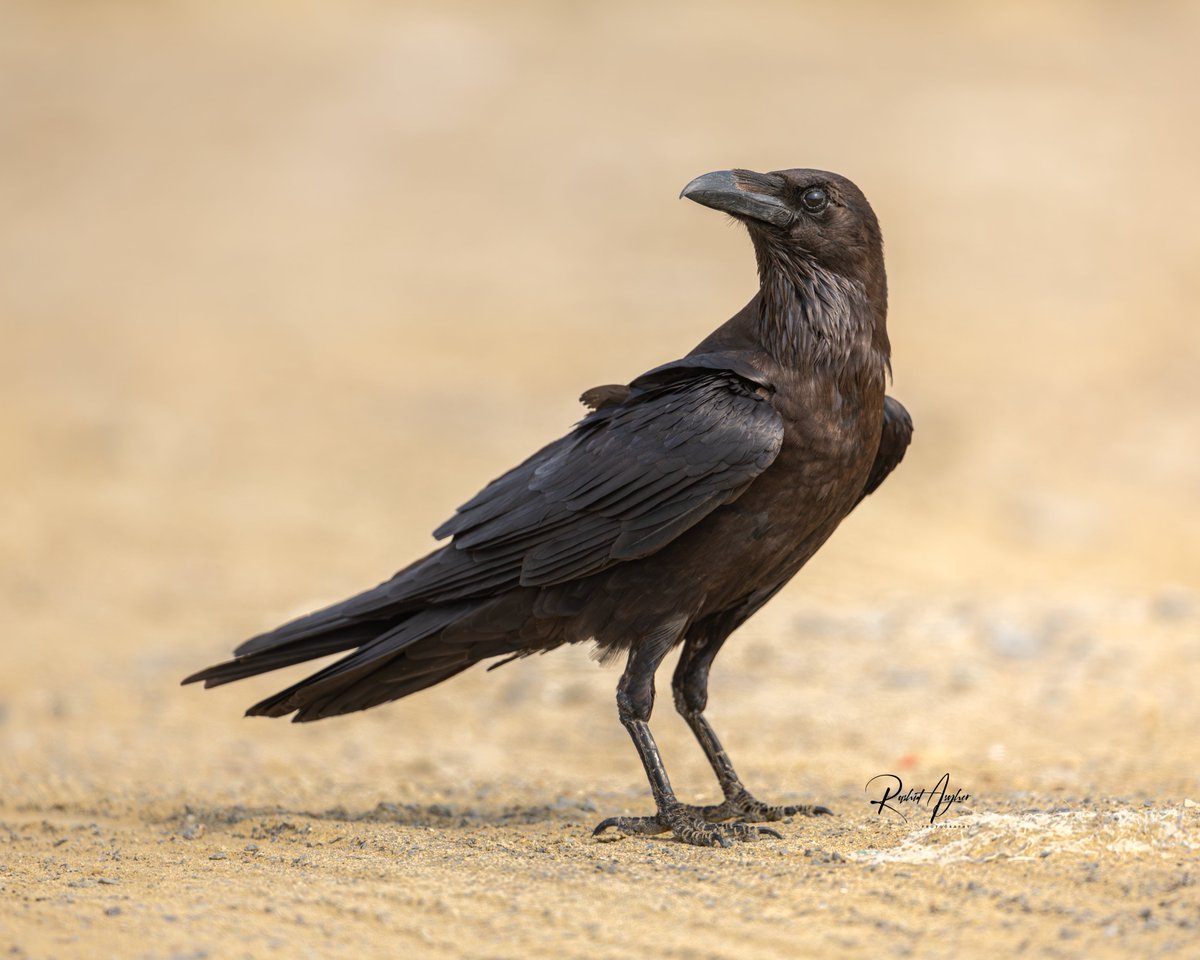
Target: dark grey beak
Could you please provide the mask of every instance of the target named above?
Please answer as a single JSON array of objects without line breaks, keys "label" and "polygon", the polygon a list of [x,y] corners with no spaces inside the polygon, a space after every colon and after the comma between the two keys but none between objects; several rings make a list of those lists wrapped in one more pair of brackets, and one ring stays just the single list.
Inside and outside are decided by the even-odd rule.
[{"label": "dark grey beak", "polygon": [[769,174],[761,174],[746,170],[723,170],[705,174],[693,180],[683,189],[680,196],[740,218],[747,218],[764,222],[780,227],[787,227],[794,218],[794,213],[778,195],[783,186],[783,178]]}]

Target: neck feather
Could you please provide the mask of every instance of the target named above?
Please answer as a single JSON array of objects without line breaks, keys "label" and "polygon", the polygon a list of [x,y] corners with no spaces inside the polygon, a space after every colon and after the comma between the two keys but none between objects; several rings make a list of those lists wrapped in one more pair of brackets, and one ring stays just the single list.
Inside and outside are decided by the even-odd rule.
[{"label": "neck feather", "polygon": [[862,283],[829,270],[806,258],[798,258],[756,242],[762,296],[758,316],[760,338],[778,362],[792,368],[812,368],[837,371],[866,362],[890,374],[890,349],[886,329],[886,292],[879,304]]}]

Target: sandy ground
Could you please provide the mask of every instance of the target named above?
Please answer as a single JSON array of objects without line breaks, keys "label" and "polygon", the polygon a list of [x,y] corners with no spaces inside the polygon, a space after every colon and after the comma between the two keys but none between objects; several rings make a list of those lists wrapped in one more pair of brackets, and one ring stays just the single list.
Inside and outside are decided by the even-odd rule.
[{"label": "sandy ground", "polygon": [[[808,5],[269,4],[0,4],[0,334],[0,955],[20,957],[769,957],[1200,956],[1200,700],[1200,397],[1198,366],[1200,11],[1195,5]],[[824,166],[853,176],[874,200],[888,239],[897,394],[918,422],[909,459],[783,594],[732,641],[714,669],[710,714],[749,786],[765,799],[826,802],[837,816],[782,824],[782,838],[708,851],[659,840],[593,841],[590,828],[608,814],[649,812],[645,782],[611,700],[617,673],[577,649],[470,675],[394,706],[311,726],[241,719],[242,708],[300,673],[205,692],[176,684],[250,634],[381,579],[432,545],[427,533],[480,485],[576,420],[581,389],[628,378],[687,349],[745,301],[754,286],[749,244],[711,212],[673,199],[692,175],[729,166]],[[680,795],[713,799],[711,776],[684,725],[663,702],[653,723]],[[878,773],[930,788],[944,775],[969,798],[931,824],[928,805],[878,811]]]}]

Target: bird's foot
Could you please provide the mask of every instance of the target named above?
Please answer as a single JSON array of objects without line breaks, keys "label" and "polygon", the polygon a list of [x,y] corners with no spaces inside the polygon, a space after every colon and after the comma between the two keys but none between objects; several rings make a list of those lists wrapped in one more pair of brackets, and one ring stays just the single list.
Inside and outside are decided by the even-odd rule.
[{"label": "bird's foot", "polygon": [[614,817],[606,819],[595,828],[592,836],[598,836],[611,828],[631,835],[655,835],[669,832],[679,841],[692,845],[729,847],[734,842],[752,841],[765,837],[782,838],[780,834],[770,828],[759,828],[743,822],[725,823],[714,823],[697,814],[696,809],[676,803],[662,810],[654,816],[638,817]]},{"label": "bird's foot", "polygon": [[824,806],[809,804],[781,806],[765,804],[748,793],[745,788],[738,785],[735,789],[721,804],[701,807],[697,806],[686,808],[694,815],[708,822],[719,822],[733,819],[745,823],[775,822],[794,816],[812,816],[832,815],[832,811]]}]

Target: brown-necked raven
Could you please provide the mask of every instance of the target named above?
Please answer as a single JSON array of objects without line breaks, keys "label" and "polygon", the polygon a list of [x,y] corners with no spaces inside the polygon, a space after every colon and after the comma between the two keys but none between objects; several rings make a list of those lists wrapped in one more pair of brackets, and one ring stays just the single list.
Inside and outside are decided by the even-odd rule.
[{"label": "brown-necked raven", "polygon": [[[484,488],[434,533],[449,542],[377,587],[242,643],[232,660],[187,677],[211,687],[337,652],[351,651],[339,661],[248,709],[247,714],[309,721],[377,706],[431,686],[487,659],[518,657],[591,640],[604,654],[628,654],[616,694],[619,713],[643,762],[657,808],[653,817],[611,817],[596,828],[646,834],[668,832],[688,844],[719,845],[774,832],[748,823],[829,812],[821,806],[765,806],[746,791],[704,714],[710,665],[727,637],[789,581],[860,501],[878,486],[903,457],[913,431],[909,415],[884,389],[890,370],[886,284],[880,228],[865,195],[845,177],[817,170],[791,169],[767,174],[731,169],[703,175],[685,186],[682,196],[731,215],[748,228],[757,259],[761,287],[748,304],[680,360],[664,364],[625,384],[593,388],[581,398],[592,410],[572,430]],[[725,797],[720,805],[691,808],[676,799],[650,729],[655,672],[668,650],[684,644],[673,682],[675,703],[710,760]]]}]

